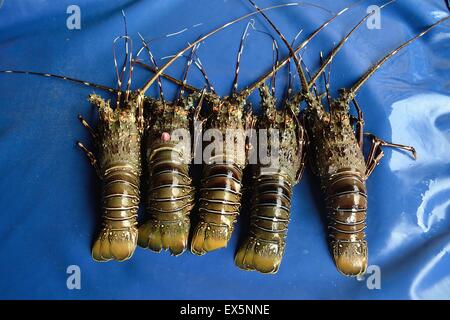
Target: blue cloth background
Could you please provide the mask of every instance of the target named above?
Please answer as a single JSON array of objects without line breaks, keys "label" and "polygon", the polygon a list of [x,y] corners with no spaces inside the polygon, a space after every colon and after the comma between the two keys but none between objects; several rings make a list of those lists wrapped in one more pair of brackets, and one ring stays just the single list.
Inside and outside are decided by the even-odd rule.
[{"label": "blue cloth background", "polygon": [[[100,184],[84,155],[74,146],[77,139],[89,144],[89,135],[76,119],[79,112],[94,124],[98,116],[86,99],[92,89],[55,79],[18,75],[0,75],[0,198],[1,208],[0,239],[0,298],[62,298],[67,299],[140,298],[331,299],[369,299],[450,298],[450,98],[449,94],[450,30],[448,24],[437,28],[384,65],[358,94],[365,116],[366,130],[388,140],[416,146],[419,159],[415,162],[406,154],[388,150],[382,162],[368,181],[369,201],[367,238],[369,243],[370,264],[379,266],[381,271],[381,289],[368,290],[365,280],[344,277],[336,271],[327,247],[320,192],[317,182],[308,171],[295,189],[287,249],[279,272],[275,276],[237,270],[233,260],[246,211],[242,215],[228,248],[199,257],[187,253],[175,258],[166,253],[157,254],[138,248],[132,259],[126,262],[94,263],[89,255],[100,212]],[[153,42],[154,54],[160,58],[174,53],[200,35],[225,22],[253,10],[246,1],[235,0],[109,1],[4,0],[0,8],[0,69],[20,69],[57,73],[111,86],[116,83],[111,50],[113,38],[123,33],[122,8],[126,11],[130,34],[138,41],[137,31],[149,39],[190,28],[182,34]],[[332,88],[335,95],[338,88],[351,85],[364,71],[385,54],[447,13],[444,0],[400,0],[382,10],[380,30],[369,30],[365,25],[353,35],[332,64]],[[198,51],[210,77],[220,94],[227,94],[231,88],[236,52],[246,22],[240,22],[205,42]],[[327,53],[365,13],[368,6],[379,2],[363,1],[335,21],[308,46],[304,54],[305,61],[312,70],[318,66],[320,49]],[[292,7],[268,12],[290,40],[303,27],[303,37],[330,18],[329,13],[316,8]],[[271,39],[252,30],[243,54],[240,82],[241,87],[250,83],[271,67]],[[81,9],[81,30],[66,29],[67,7],[76,3]],[[81,290],[68,290],[66,285],[68,265],[78,265],[81,270]],[[335,13],[353,1],[324,0],[319,3]],[[136,69],[134,87],[142,84],[149,75],[145,70]],[[181,74],[185,60],[181,60],[167,71],[178,78]],[[195,70],[188,79],[191,84],[202,86],[202,77]],[[278,92],[280,96],[286,83],[286,70],[278,76]],[[261,17],[254,17],[257,29],[269,30]],[[284,1],[258,1],[261,8]],[[176,88],[166,85],[166,96],[174,96]],[[257,106],[259,96],[255,93],[250,100]],[[288,52],[280,42],[283,57]],[[158,94],[155,87],[148,94]]]}]

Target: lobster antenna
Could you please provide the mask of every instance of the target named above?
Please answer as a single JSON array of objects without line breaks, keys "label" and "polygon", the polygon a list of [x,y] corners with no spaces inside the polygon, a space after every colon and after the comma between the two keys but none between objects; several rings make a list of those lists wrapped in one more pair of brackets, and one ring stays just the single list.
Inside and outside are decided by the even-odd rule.
[{"label": "lobster antenna", "polygon": [[254,1],[250,0],[248,0],[252,5],[258,11],[271,26],[285,44],[289,51],[293,59],[297,69],[297,71],[299,75],[303,93],[306,93],[308,89],[308,83],[304,72],[299,61],[296,56],[296,54],[294,50],[290,44],[284,36],[271,20],[263,11],[261,11]]},{"label": "lobster antenna", "polygon": [[[202,74],[202,75],[204,78],[208,88],[212,93],[216,94],[215,88],[214,87],[210,81],[205,69],[197,53],[195,53],[196,58],[194,62],[197,68]],[[200,90],[198,89],[198,91],[202,91]]]},{"label": "lobster antenna", "polygon": [[[256,32],[262,33],[268,36],[272,39],[273,55],[275,60],[273,66],[272,78],[274,78],[278,70],[276,68],[278,61],[279,53],[278,46],[274,38],[270,33],[257,29],[253,27]],[[208,89],[212,92],[216,93],[214,88],[210,81],[205,69],[199,57],[197,52],[193,52],[193,54],[196,58],[193,62],[201,73],[207,84]],[[161,73],[161,77],[181,87],[183,86],[183,81],[176,78],[165,73]],[[139,60],[134,60],[134,62],[142,67],[147,70],[156,74],[159,70],[155,67],[147,64]],[[186,91],[195,92],[200,92],[203,90],[186,83],[184,84]],[[196,51],[200,45],[199,43],[196,47]],[[274,84],[275,79],[272,79]],[[299,34],[302,32],[300,30]],[[188,59],[190,57],[185,57]]]},{"label": "lobster antenna", "polygon": [[279,57],[279,50],[277,42],[276,42],[274,38],[272,41],[273,61],[273,75],[271,79],[271,91],[273,96],[275,96],[276,90],[276,73],[277,75],[276,67],[277,63],[278,65]]},{"label": "lobster antenna", "polygon": [[288,61],[288,67],[287,65],[288,73],[288,83],[285,95],[285,100],[287,99],[291,96],[292,92],[292,84],[293,82],[291,68],[291,63],[292,62]]},{"label": "lobster antenna", "polygon": [[240,68],[241,57],[243,52],[244,46],[245,41],[249,34],[248,30],[251,25],[254,30],[254,21],[252,18],[247,24],[241,37],[238,51],[236,60],[235,75],[233,82],[232,89],[232,94],[236,94],[237,93],[238,85],[238,80]]},{"label": "lobster antenna", "polygon": [[[252,26],[254,31],[261,33],[271,38],[272,44],[272,75],[270,83],[271,91],[273,96],[275,96],[276,79],[277,71],[276,66],[278,65],[279,59],[279,49],[278,44],[273,35],[268,32],[261,30],[258,29],[253,26]],[[301,30],[298,34],[298,36],[301,32]]]},{"label": "lobster antenna", "polygon": [[133,60],[133,51],[132,42],[130,38],[130,42],[129,47],[130,45],[129,59],[128,64],[129,62],[129,77],[128,77],[126,89],[125,94],[125,99],[128,101],[129,96],[131,91],[131,87],[133,71],[134,66],[132,62]]},{"label": "lobster antenna", "polygon": [[[300,61],[304,67],[305,70],[309,78],[311,79],[311,74],[308,67],[307,66],[303,58],[300,55]],[[319,99],[320,95],[319,96],[318,89],[316,83],[313,84],[313,89],[316,99]]]},{"label": "lobster antenna", "polygon": [[[130,69],[131,67],[132,57],[130,54],[128,45],[128,41],[130,41],[131,43],[131,39],[127,36],[119,36],[114,39],[112,49],[113,53],[114,65],[116,73],[117,79],[117,99],[116,103],[118,108],[121,100],[123,75],[125,72],[127,67],[125,63],[122,67],[120,74],[117,62],[117,58],[115,50],[115,46],[118,40],[125,39],[126,41],[125,50],[126,54],[125,61],[127,61],[129,57],[130,61]],[[128,95],[127,92],[125,92],[127,99]],[[131,73],[130,76],[131,78]]]},{"label": "lobster antenna", "polygon": [[[284,66],[289,61],[291,57],[289,56],[284,59],[277,64],[276,67],[259,78],[260,79],[245,89],[241,91],[248,95],[256,89],[276,72]],[[343,9],[336,14],[324,23],[308,36],[295,50],[296,53],[302,49],[322,30],[326,27],[334,20],[341,15],[346,12],[357,3],[354,4]],[[171,76],[161,72],[160,76],[178,85],[181,85],[181,81]],[[140,61],[134,61],[138,64],[144,68],[156,74],[157,72],[154,68]],[[186,89],[190,91],[201,91],[201,90],[189,85],[186,85]],[[277,8],[284,5],[279,6],[264,8],[259,10],[264,11]],[[201,67],[201,63],[198,65],[199,61],[197,58],[196,64],[198,68],[202,71]],[[289,5],[300,5],[301,3],[286,4]],[[255,12],[247,15],[247,16],[252,15],[259,12]],[[228,22],[231,24],[239,21]],[[246,17],[241,17],[240,20],[244,19]],[[204,39],[207,35],[206,35],[200,39]],[[173,58],[176,56],[170,56]],[[358,4],[361,0],[357,2]],[[216,32],[220,30],[215,30]]]},{"label": "lobster antenna", "polygon": [[[49,73],[38,72],[23,70],[0,70],[0,74],[19,74],[32,75],[44,77],[49,78],[55,78],[79,84],[112,93],[117,94],[122,91],[104,85],[98,84],[83,80],[65,76]],[[124,12],[122,11],[124,17],[125,27],[125,33],[127,33],[126,21]]]},{"label": "lobster antenna", "polygon": [[18,74],[33,75],[45,77],[50,78],[55,78],[65,80],[86,86],[91,87],[102,90],[112,93],[113,93],[117,94],[118,90],[110,87],[98,84],[93,83],[86,81],[64,76],[48,73],[35,72],[31,71],[17,70],[0,70],[0,73],[7,74]]},{"label": "lobster antenna", "polygon": [[[126,54],[122,63],[120,75],[119,76],[117,61],[114,61],[114,63],[116,71],[117,78],[120,79],[121,83],[123,79],[123,76],[126,70],[126,66],[128,55],[129,50],[128,45],[128,33],[127,22],[125,14],[123,10],[122,11],[122,15],[124,26],[125,46],[125,50]],[[114,53],[114,55],[114,60],[116,57]],[[121,90],[120,86],[118,89]],[[115,43],[117,39],[113,42]]]},{"label": "lobster antenna", "polygon": [[[288,83],[284,99],[286,100],[289,98],[290,98],[292,92],[293,78],[292,80],[291,64],[289,60],[287,70],[288,68]],[[303,29],[299,29],[301,30],[296,34],[291,43],[291,46],[295,46],[294,45],[297,39],[303,31]],[[274,68],[275,69],[275,65]],[[275,72],[277,71],[273,71]]]},{"label": "lobster antenna", "polygon": [[[138,33],[138,34],[141,39],[142,44],[143,46],[139,52],[138,53],[137,55],[138,57],[141,52],[141,50],[145,48],[150,58],[150,60],[154,66],[156,71],[158,71],[158,66],[154,57],[154,56],[151,51],[147,41],[146,41],[140,33]],[[164,105],[166,104],[165,101],[164,92],[162,82],[160,77],[158,77],[157,82],[158,84],[160,97]]]},{"label": "lobster antenna", "polygon": [[[251,20],[251,23],[248,24],[247,27],[251,26],[253,30],[259,33],[263,34],[271,38],[272,44],[272,75],[270,84],[271,88],[271,91],[273,96],[275,95],[276,77],[277,72],[276,67],[278,65],[279,59],[279,48],[277,43],[273,35],[268,32],[261,30],[257,29],[254,25],[254,20]],[[236,87],[236,91],[233,93],[238,94],[237,89],[237,85]],[[300,31],[298,35],[302,32]]]},{"label": "lobster antenna", "polygon": [[[187,79],[187,73],[190,67],[193,62],[202,74],[208,86],[209,90],[215,93],[214,89],[198,56],[197,51],[201,44],[202,43],[198,43],[192,50],[189,56],[182,55],[189,61],[185,67],[184,76],[183,80],[176,79],[176,78],[164,73],[162,73],[160,77],[164,78],[180,87],[179,98],[181,97],[185,90],[192,92],[201,92],[202,90],[188,84],[184,79]],[[156,74],[159,70],[157,66],[156,61],[150,50],[149,55],[153,66],[147,64],[142,61],[136,59],[132,62],[139,65],[145,69]],[[149,51],[148,44],[155,39],[149,40],[151,41],[145,40],[144,46],[138,51],[137,57],[138,57],[146,44],[147,49]],[[157,82],[161,93],[162,84],[158,78]],[[143,38],[142,34],[138,33],[142,40]],[[171,35],[179,34],[181,32],[178,32]]]},{"label": "lobster antenna", "polygon": [[[134,64],[135,63],[147,70],[156,74],[159,71],[154,67],[144,63],[143,62],[138,60],[134,60]],[[183,82],[180,80],[165,73],[162,73],[161,76],[162,77],[171,82],[179,86],[183,86]],[[195,87],[186,83],[185,85],[185,89],[191,92],[201,92],[202,90]]]},{"label": "lobster antenna", "polygon": [[[324,62],[320,67],[319,69],[314,75],[308,84],[308,90],[312,87],[313,83],[315,83],[326,68],[332,61],[351,35],[371,16],[376,12],[372,11],[362,18],[338,44],[339,45],[335,46]],[[396,1],[397,0],[392,0],[380,6],[380,10],[387,6],[388,5]]]},{"label": "lobster antenna", "polygon": [[129,95],[131,87],[133,68],[132,59],[133,61],[132,53],[133,49],[132,48],[132,39],[128,37],[128,32],[127,19],[124,10],[122,10],[122,14],[124,23],[125,41],[125,49],[126,55],[122,66],[122,70],[121,77],[123,77],[126,70],[126,66],[127,62],[128,62],[130,66],[129,70],[129,74],[127,82],[125,97],[125,100],[128,100]]},{"label": "lobster antenna", "polygon": [[[193,61],[197,68],[201,73],[207,84],[208,89],[215,94],[215,90],[208,77],[205,69],[196,51],[200,45],[199,43],[195,48],[196,50],[191,52],[191,56],[195,56],[196,57]],[[272,80],[274,86],[274,78],[277,71],[275,68],[278,62],[279,53],[278,46],[274,38],[270,33],[257,29],[252,25],[252,29],[258,32],[262,33],[268,36],[272,39],[273,54],[274,58],[273,71]],[[183,88],[183,81],[180,80],[165,73],[162,73],[161,76],[167,80]],[[158,69],[143,62],[138,60],[134,60],[134,64],[135,63],[148,70],[154,73],[157,73]],[[191,92],[201,92],[202,90],[186,83],[184,85],[187,90]],[[190,56],[185,58],[190,59]]]},{"label": "lobster antenna", "polygon": [[[308,36],[299,46],[295,48],[295,53],[297,53],[307,45],[317,34],[331,23],[331,22],[344,13],[349,10],[350,7],[346,7],[340,11],[324,23]],[[252,92],[268,79],[268,78],[272,76],[274,71],[271,70],[259,78],[256,82],[249,86],[242,91],[248,94]],[[286,63],[290,60],[291,56],[289,56],[283,60],[279,62],[275,69],[275,72],[282,68]]]},{"label": "lobster antenna", "polygon": [[[331,71],[331,63],[328,68],[328,78],[325,72],[323,72],[323,77],[325,88],[326,96],[328,104],[330,107],[330,109],[332,105],[331,102],[330,85]],[[320,54],[320,58],[321,62],[322,65],[324,62],[323,53],[321,50]]]},{"label": "lobster antenna", "polygon": [[290,3],[286,4],[272,6],[267,8],[259,9],[259,11],[254,12],[246,14],[238,18],[226,23],[215,29],[206,34],[189,45],[180,51],[169,60],[165,65],[161,67],[155,75],[146,82],[142,88],[137,91],[141,94],[144,94],[162,73],[180,57],[186,52],[202,41],[220,31],[240,21],[249,17],[257,14],[261,11],[266,11],[278,8],[292,6],[298,6],[302,3]]},{"label": "lobster antenna", "polygon": [[348,96],[347,97],[347,101],[351,101],[358,91],[367,80],[387,61],[399,52],[399,51],[423,36],[436,27],[449,19],[450,15],[445,17],[428,27],[420,33],[415,36],[401,45],[397,48],[393,50],[388,54],[380,60],[361,77],[347,92]]},{"label": "lobster antenna", "polygon": [[186,64],[185,69],[183,76],[182,84],[180,87],[178,97],[178,101],[181,101],[184,94],[185,89],[187,82],[187,78],[189,71],[194,59],[195,51],[199,48],[200,44],[197,44],[199,45],[193,47],[190,54],[189,58]]}]

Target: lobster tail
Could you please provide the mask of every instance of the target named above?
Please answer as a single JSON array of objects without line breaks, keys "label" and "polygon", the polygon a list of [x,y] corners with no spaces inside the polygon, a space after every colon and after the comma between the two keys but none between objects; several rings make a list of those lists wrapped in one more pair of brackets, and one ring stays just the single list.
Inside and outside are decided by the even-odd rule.
[{"label": "lobster tail", "polygon": [[150,184],[147,196],[147,206],[146,211],[149,216],[149,220],[144,223],[139,229],[139,237],[138,244],[142,247],[158,252],[162,250],[168,250],[174,255],[178,255],[183,253],[187,246],[190,225],[189,214],[194,205],[194,188],[192,185],[192,179],[188,176],[189,168],[182,156],[182,152],[178,149],[174,143],[167,142],[148,149],[147,159],[150,177]]},{"label": "lobster tail", "polygon": [[235,257],[235,262],[238,267],[245,270],[254,270],[264,273],[277,273],[285,250],[285,241],[290,215],[292,188],[292,184],[288,178],[280,174],[271,174],[269,175],[258,175],[253,178],[255,187],[252,198],[252,203],[250,221],[250,232],[240,247]]},{"label": "lobster tail", "polygon": [[222,164],[214,164],[206,165],[203,172],[202,186],[200,192],[200,209],[199,207],[200,220],[195,229],[191,245],[191,251],[195,254],[202,255],[210,251],[226,247],[232,233],[239,211],[240,207],[242,180],[242,170],[235,163],[226,163]]},{"label": "lobster tail", "polygon": [[330,242],[330,246],[336,266],[341,273],[348,276],[356,276],[365,273],[368,262],[368,254],[367,243],[365,239],[367,200],[366,186],[361,174],[357,171],[345,170],[341,170],[326,180],[326,203],[328,214],[328,225]]},{"label": "lobster tail", "polygon": [[104,227],[92,248],[92,257],[95,261],[104,262],[112,260],[123,261],[128,260],[133,254],[135,250],[137,241],[137,230],[135,227],[123,228],[118,230],[114,230],[106,227]]},{"label": "lobster tail", "polygon": [[99,173],[103,182],[103,200],[102,204],[103,210],[103,226],[92,248],[92,256],[94,260],[99,261],[117,260],[121,261],[129,259],[134,253],[137,243],[137,215],[140,199],[140,184],[141,162],[140,148],[141,144],[141,135],[140,118],[137,114],[140,107],[139,97],[134,97],[124,105],[121,105],[115,109],[111,108],[109,102],[94,94],[89,97],[90,102],[98,106],[101,121],[99,128],[100,139],[98,143],[100,151],[99,166]]},{"label": "lobster tail", "polygon": [[244,241],[240,247],[235,257],[235,264],[241,269],[250,271],[255,270],[262,273],[269,274],[277,273],[284,253],[285,245],[285,241],[266,241],[249,235]]},{"label": "lobster tail", "polygon": [[[210,221],[201,221],[196,226],[191,244],[191,252],[197,255],[202,255],[208,252],[216,250],[222,248],[226,247],[231,236],[233,228],[229,221],[225,221],[222,223],[217,223]],[[207,218],[203,220],[214,220]]]},{"label": "lobster tail", "polygon": [[116,166],[107,170],[104,178],[103,197],[103,228],[94,244],[92,251],[93,260],[100,261],[116,260],[121,261],[129,259],[134,252],[137,241],[137,213],[139,205],[139,176],[132,172],[128,166]]},{"label": "lobster tail", "polygon": [[190,223],[188,217],[180,221],[164,222],[157,219],[151,219],[139,228],[139,232],[138,245],[156,252],[160,252],[162,250],[169,250],[171,254],[176,256],[181,254],[185,251],[187,246]]}]

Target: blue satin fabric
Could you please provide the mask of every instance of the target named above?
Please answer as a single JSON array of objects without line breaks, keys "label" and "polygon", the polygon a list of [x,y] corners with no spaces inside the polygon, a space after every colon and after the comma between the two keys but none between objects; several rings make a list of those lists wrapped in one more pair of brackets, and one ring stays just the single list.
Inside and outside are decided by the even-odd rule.
[{"label": "blue satin fabric", "polygon": [[[96,112],[85,99],[93,91],[107,97],[103,92],[60,80],[20,75],[0,75],[0,200],[1,206],[0,241],[0,298],[53,298],[74,299],[122,298],[295,299],[413,299],[450,298],[450,98],[449,93],[450,31],[448,22],[413,44],[383,66],[357,94],[365,115],[365,129],[387,140],[414,145],[419,157],[415,162],[405,153],[386,149],[384,158],[368,181],[369,202],[367,237],[369,244],[370,264],[381,269],[381,289],[370,289],[373,278],[358,279],[341,276],[335,269],[327,246],[323,207],[318,182],[308,170],[301,183],[295,188],[287,248],[280,270],[275,276],[237,270],[233,259],[247,211],[243,213],[228,248],[199,257],[187,253],[175,258],[166,253],[157,254],[138,248],[132,259],[126,262],[94,263],[89,254],[100,213],[100,184],[84,155],[74,145],[78,139],[89,145],[89,135],[76,119],[79,112],[92,124],[97,120]],[[0,69],[18,69],[56,73],[111,86],[116,85],[111,48],[113,39],[123,33],[122,9],[126,12],[129,31],[134,40],[134,52],[139,46],[137,31],[150,40],[155,56],[161,58],[173,54],[212,28],[252,10],[246,1],[232,0],[162,1],[64,1],[0,0]],[[368,29],[365,25],[352,36],[332,64],[331,79],[332,94],[336,95],[339,88],[350,86],[361,74],[386,53],[448,13],[445,1],[399,0],[381,11],[381,29]],[[234,73],[235,56],[246,22],[240,22],[206,41],[199,49],[199,54],[211,80],[220,94],[229,94]],[[367,6],[383,2],[361,1],[335,21],[308,45],[302,57],[312,71],[319,65],[319,51],[327,53],[366,12]],[[239,82],[241,88],[257,79],[259,75],[271,68],[272,59],[271,38],[251,29],[242,60]],[[331,16],[329,12],[313,7],[291,7],[267,12],[290,40],[303,28],[302,39]],[[69,30],[66,26],[67,6],[77,4],[81,10],[81,30]],[[69,290],[66,285],[69,265],[79,265],[81,272],[81,290]],[[324,0],[319,4],[334,13],[353,2]],[[150,76],[146,71],[136,68],[133,85],[136,89]],[[280,99],[286,86],[287,73],[285,69],[278,74],[277,88]],[[167,71],[178,78],[181,74],[186,60],[181,59]],[[194,70],[189,77],[189,82],[199,87],[203,86],[202,76]],[[255,16],[255,29],[271,32],[261,17]],[[174,97],[176,88],[166,83],[166,97]],[[258,1],[262,8],[282,1]],[[250,99],[256,107],[259,100],[255,92]],[[284,57],[288,52],[280,41],[280,52]],[[185,29],[189,29],[177,35],[159,38]],[[147,94],[157,95],[155,85]],[[123,58],[123,50],[119,44],[117,51]]]}]

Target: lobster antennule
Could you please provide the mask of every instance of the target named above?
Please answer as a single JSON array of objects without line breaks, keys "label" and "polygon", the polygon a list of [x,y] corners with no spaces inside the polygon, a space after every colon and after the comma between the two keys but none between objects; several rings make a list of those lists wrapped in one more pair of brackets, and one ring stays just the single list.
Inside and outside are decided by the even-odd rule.
[{"label": "lobster antennule", "polygon": [[[214,87],[210,81],[204,66],[203,65],[200,59],[196,53],[196,57],[195,64],[198,69],[201,73],[207,85],[208,90],[212,92],[214,94],[216,94],[215,88]],[[197,90],[200,91],[202,90]]]},{"label": "lobster antennule", "polygon": [[[291,68],[291,64],[289,59],[288,64],[288,83],[285,94],[285,100],[289,99],[291,97],[293,85],[293,78]],[[292,48],[293,47],[298,37],[300,36],[303,31],[303,29],[300,29],[299,31],[294,37],[291,43]],[[274,70],[276,70],[276,68],[274,65]]]},{"label": "lobster antennule", "polygon": [[[187,83],[183,83],[183,81],[165,73],[161,73],[161,77],[175,84],[180,87],[184,87],[184,89],[192,93],[197,92],[201,92],[202,90]],[[208,90],[215,94],[215,90],[210,81],[203,66],[196,53],[193,54],[198,57],[193,61],[196,66],[202,74],[207,84]],[[151,72],[156,73],[158,72],[156,68],[145,63],[139,60],[135,60],[134,62],[145,69]]]},{"label": "lobster antennule", "polygon": [[[252,92],[256,89],[276,72],[280,69],[290,61],[291,57],[290,55],[284,59],[277,64],[274,70],[269,71],[258,79],[257,81],[250,85],[245,89],[244,88],[243,92],[249,93],[248,94]],[[321,25],[304,40],[300,45],[295,48],[295,53],[298,53],[302,49],[322,30],[338,17],[348,11],[350,7],[346,7],[340,11]]]},{"label": "lobster antennule", "polygon": [[191,53],[186,64],[185,69],[183,75],[182,83],[179,89],[177,101],[180,102],[181,102],[182,99],[184,94],[187,82],[187,79],[190,68],[194,60],[195,53],[198,48],[199,48],[200,44],[197,44],[199,45],[193,47],[191,51]]},{"label": "lobster antennule", "polygon": [[133,62],[132,64],[133,58],[132,40],[128,35],[128,28],[127,19],[124,10],[121,10],[124,25],[125,45],[125,54],[126,52],[122,66],[122,71],[121,76],[122,78],[126,70],[127,61],[129,64],[129,74],[127,82],[126,90],[125,94],[126,94],[125,100],[128,100],[129,95],[131,87],[132,78],[133,70]]},{"label": "lobster antennule", "polygon": [[[257,29],[253,27],[254,30],[270,37],[272,42],[272,72],[270,85],[271,89],[272,95],[275,96],[276,84],[276,77],[278,70],[277,71],[277,66],[279,62],[279,49],[278,44],[273,35],[268,32],[260,30]],[[299,35],[302,31],[301,31],[297,34]],[[243,94],[246,95],[245,91]]]},{"label": "lobster antennule", "polygon": [[244,45],[245,41],[249,34],[248,30],[251,25],[253,29],[254,20],[250,20],[247,24],[241,37],[240,42],[239,48],[237,54],[235,71],[235,75],[232,86],[232,94],[237,94],[238,88],[238,80],[240,69],[240,65],[242,54],[244,49]]},{"label": "lobster antennule", "polygon": [[[148,43],[140,33],[138,33],[139,36],[143,45],[141,49],[136,56],[140,56],[139,55],[144,48],[147,52],[149,56],[150,60],[154,67],[157,72],[158,70],[158,66],[153,54],[150,48]],[[165,105],[165,100],[163,86],[161,79],[161,77],[158,77],[157,81],[158,85],[160,98]]]},{"label": "lobster antennule", "polygon": [[302,89],[305,93],[306,92],[308,83],[304,72],[298,59],[297,59],[295,51],[285,37],[266,14],[258,7],[254,1],[250,0],[248,0],[258,11],[271,26],[280,37],[285,44],[289,51],[291,56],[294,61],[300,78]]},{"label": "lobster antennule", "polygon": [[[241,94],[248,95],[259,87],[263,83],[265,82],[277,72],[284,66],[286,65],[291,58],[291,56],[289,56],[284,59],[278,62],[276,66],[269,71],[258,79],[258,80],[241,91]],[[295,48],[295,53],[298,53],[302,49],[322,30],[326,27],[333,21],[340,16],[349,10],[350,7],[346,7],[337,13],[326,21],[307,37],[300,45]],[[181,81],[163,72],[160,75],[160,76],[180,86],[182,85]],[[156,74],[158,72],[155,68],[144,63],[136,60],[135,63]],[[205,76],[205,72],[203,66],[199,60],[200,59],[196,59],[195,63],[204,76],[206,81],[209,83],[209,80]],[[200,92],[201,90],[190,85],[186,83],[186,89],[192,92],[196,91]],[[214,90],[210,84],[209,84],[211,92],[214,92]],[[260,10],[268,10],[268,8]]]},{"label": "lobster antennule", "polygon": [[[117,81],[117,98],[116,104],[118,108],[121,102],[121,98],[123,81],[123,75],[125,74],[127,67],[127,61],[129,61],[129,74],[128,81],[125,93],[125,100],[128,101],[129,93],[129,88],[131,87],[132,71],[133,67],[132,60],[133,62],[132,53],[129,48],[132,47],[132,40],[129,36],[125,35],[123,36],[119,36],[114,39],[112,49],[113,53],[114,65],[116,71]],[[120,39],[125,39],[125,61],[120,72],[118,67],[115,46],[118,40],[122,40]]]},{"label": "lobster antennule", "polygon": [[270,83],[272,95],[275,96],[276,92],[276,74],[277,76],[276,65],[278,64],[279,60],[279,49],[276,41],[274,40],[276,39],[272,39],[272,47],[273,61],[272,72],[273,70],[273,75],[271,79],[271,85]]},{"label": "lobster antennule", "polygon": [[[183,86],[183,82],[180,80],[165,73],[162,73],[161,76],[162,77],[171,82],[179,86]],[[140,66],[149,71],[154,73],[158,72],[156,68],[147,64],[146,64],[139,60],[134,60],[134,64],[135,63]],[[185,89],[191,92],[200,92],[201,90],[186,83],[187,84],[184,84]]]},{"label": "lobster antennule", "polygon": [[297,6],[301,4],[297,3],[289,3],[287,4],[278,5],[260,9],[258,11],[246,14],[240,17],[226,23],[211,31],[187,46],[176,54],[163,66],[160,69],[154,76],[147,81],[141,89],[139,89],[139,93],[143,95],[150,87],[159,76],[171,65],[180,57],[186,52],[192,48],[199,43],[213,35],[218,32],[236,23],[249,17],[257,14],[261,11],[266,11],[279,8],[293,6]]},{"label": "lobster antennule", "polygon": [[381,66],[391,58],[397,54],[398,52],[426,34],[433,29],[446,21],[450,18],[450,15],[444,18],[443,18],[431,25],[421,32],[395,49],[393,50],[381,59],[360,78],[347,92],[348,95],[347,98],[350,102],[362,86]]},{"label": "lobster antennule", "polygon": [[[327,76],[325,72],[323,72],[323,78],[325,86],[325,92],[328,104],[331,108],[332,105],[331,100],[332,100],[330,90],[331,71],[331,63],[328,68],[328,74]],[[320,55],[320,59],[322,64],[324,64],[323,52],[321,50]]]}]

